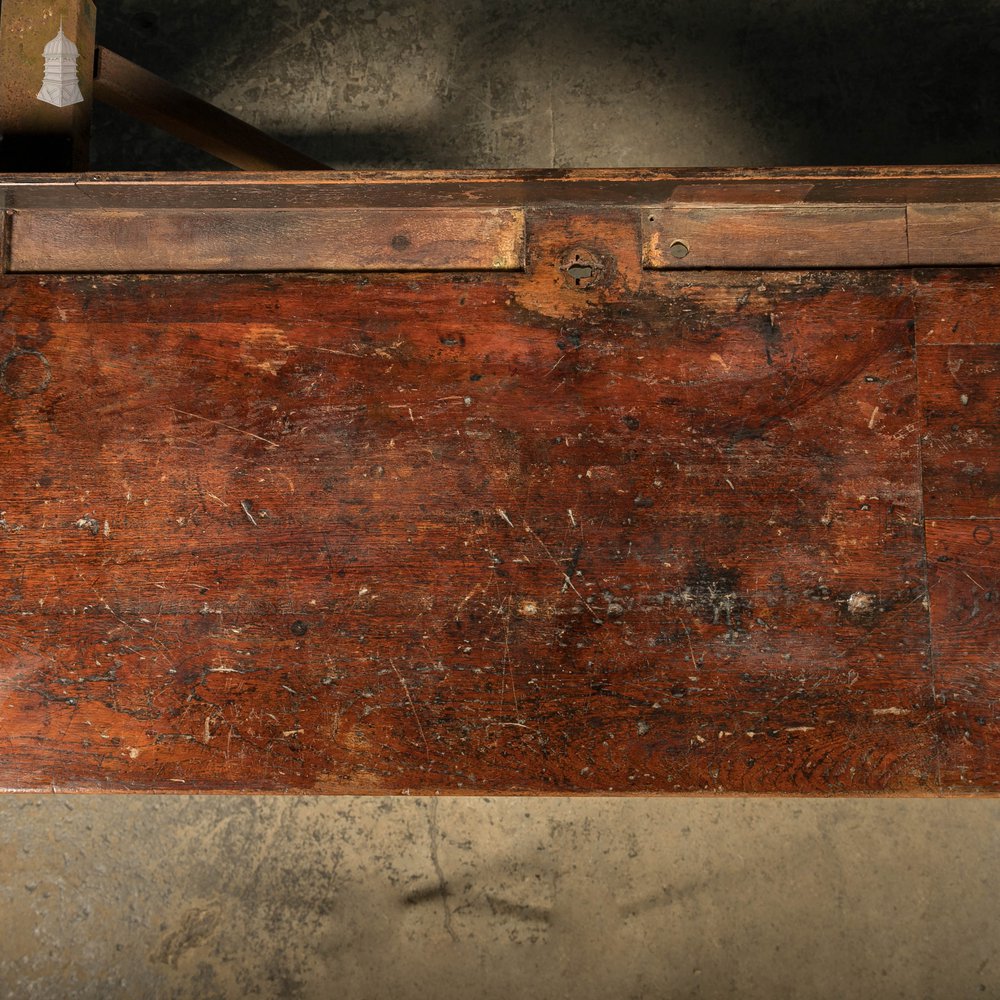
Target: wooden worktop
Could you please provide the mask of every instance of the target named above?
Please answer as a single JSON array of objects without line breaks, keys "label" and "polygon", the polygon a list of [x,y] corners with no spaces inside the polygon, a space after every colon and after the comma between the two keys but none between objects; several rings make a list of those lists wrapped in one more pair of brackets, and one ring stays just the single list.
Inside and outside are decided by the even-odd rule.
[{"label": "wooden worktop", "polygon": [[1000,174],[984,167],[859,170],[0,176],[5,211],[0,302],[0,783],[8,789],[471,793],[996,793],[1000,779]]}]

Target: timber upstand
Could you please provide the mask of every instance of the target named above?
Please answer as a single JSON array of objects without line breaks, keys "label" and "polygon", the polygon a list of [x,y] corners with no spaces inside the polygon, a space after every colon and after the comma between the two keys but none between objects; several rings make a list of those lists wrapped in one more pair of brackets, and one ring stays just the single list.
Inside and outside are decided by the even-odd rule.
[{"label": "timber upstand", "polygon": [[15,789],[525,793],[988,793],[1000,784],[1000,172],[978,169],[4,176],[0,440],[0,787]]}]

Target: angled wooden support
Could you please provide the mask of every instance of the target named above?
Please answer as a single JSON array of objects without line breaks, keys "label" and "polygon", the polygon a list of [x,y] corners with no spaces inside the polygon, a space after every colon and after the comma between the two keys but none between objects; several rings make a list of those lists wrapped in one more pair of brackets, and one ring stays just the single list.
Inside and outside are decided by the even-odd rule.
[{"label": "angled wooden support", "polygon": [[223,161],[245,170],[304,170],[327,169],[326,165],[303,154],[211,104],[179,88],[106,48],[99,47],[96,54],[94,84],[94,93],[99,100],[159,128],[207,152]]},{"label": "angled wooden support", "polygon": [[92,0],[61,0],[55,3],[42,3],[38,0],[3,0],[0,18],[0,170],[18,172],[85,170],[88,164],[96,9]]}]

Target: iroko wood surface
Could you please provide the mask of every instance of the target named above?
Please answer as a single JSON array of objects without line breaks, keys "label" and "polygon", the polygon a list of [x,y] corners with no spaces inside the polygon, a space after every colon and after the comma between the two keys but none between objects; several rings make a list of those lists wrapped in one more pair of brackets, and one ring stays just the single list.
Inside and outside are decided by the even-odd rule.
[{"label": "iroko wood surface", "polygon": [[341,208],[312,210],[29,211],[15,213],[11,223],[10,270],[16,272],[84,272],[101,273],[409,270],[514,270],[524,266],[524,212],[515,209],[463,208],[414,210],[378,208],[362,210]]},{"label": "iroko wood surface", "polygon": [[997,662],[1000,653],[997,404],[1000,345],[987,303],[1000,295],[1000,271],[989,267],[654,270],[646,265],[650,197],[632,203],[576,205],[526,200],[501,207],[524,214],[525,266],[511,271],[307,274],[5,274],[2,285],[0,574],[0,784],[9,788],[351,791],[905,793],[994,792],[1000,780]]},{"label": "iroko wood surface", "polygon": [[644,223],[646,265],[662,269],[785,267],[865,267],[908,264],[907,209],[900,206],[760,206],[678,205],[663,209],[652,209]]}]

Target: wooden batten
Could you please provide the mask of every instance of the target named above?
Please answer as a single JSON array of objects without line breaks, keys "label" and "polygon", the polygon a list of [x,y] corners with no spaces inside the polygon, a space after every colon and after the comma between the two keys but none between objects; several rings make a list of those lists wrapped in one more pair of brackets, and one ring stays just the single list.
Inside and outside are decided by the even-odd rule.
[{"label": "wooden batten", "polygon": [[914,204],[907,207],[909,243],[911,263],[919,265],[948,264],[990,264],[1000,262],[1000,205],[993,203],[956,204]]},{"label": "wooden batten", "polygon": [[364,170],[256,172],[251,175],[234,171],[191,173],[111,173],[61,177],[52,174],[0,175],[0,196],[8,206],[26,209],[205,209],[243,207],[290,208],[406,207],[419,208],[538,206],[659,206],[673,204],[725,206],[786,205],[800,208],[841,206],[900,207],[912,204],[1000,203],[1000,174],[988,167],[872,168],[824,169],[628,170]]},{"label": "wooden batten", "polygon": [[11,221],[12,213],[5,211],[0,211],[0,275],[6,274],[9,268]]},{"label": "wooden batten", "polygon": [[[517,270],[525,266],[525,207],[351,207],[206,209],[196,207],[115,209],[16,208],[9,224],[7,269],[14,273],[78,272],[111,273],[419,270]],[[1000,204],[828,205],[670,204],[633,210],[642,234],[643,267],[654,270],[910,267],[1000,263]]]},{"label": "wooden batten", "polygon": [[381,209],[160,211],[40,211],[15,213],[11,231],[10,270],[14,272],[88,272],[97,273],[424,270],[516,270],[524,265],[524,211],[513,209],[454,208],[421,210]]},{"label": "wooden batten", "polygon": [[643,218],[644,264],[652,269],[844,267],[899,267],[908,263],[905,208],[901,206],[705,205],[673,205],[648,209]]}]

